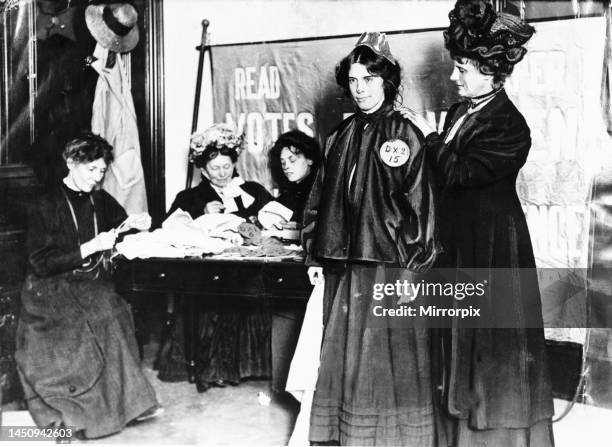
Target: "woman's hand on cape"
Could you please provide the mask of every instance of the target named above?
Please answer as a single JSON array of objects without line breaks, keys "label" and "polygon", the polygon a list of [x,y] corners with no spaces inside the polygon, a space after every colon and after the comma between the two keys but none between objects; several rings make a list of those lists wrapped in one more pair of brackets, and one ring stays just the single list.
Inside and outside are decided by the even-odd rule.
[{"label": "woman's hand on cape", "polygon": [[408,119],[426,136],[436,131],[423,116],[412,109],[407,107],[402,107],[397,109],[404,118]]}]

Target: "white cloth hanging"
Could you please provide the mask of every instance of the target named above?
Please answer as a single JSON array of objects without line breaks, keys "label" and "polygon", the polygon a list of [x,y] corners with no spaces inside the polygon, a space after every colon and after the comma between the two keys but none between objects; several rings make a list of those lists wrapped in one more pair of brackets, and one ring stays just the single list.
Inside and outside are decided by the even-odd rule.
[{"label": "white cloth hanging", "polygon": [[93,104],[91,128],[93,132],[103,137],[113,146],[114,160],[110,165],[103,182],[103,188],[113,196],[125,209],[128,214],[146,212],[148,208],[140,150],[138,131],[135,111],[130,86],[121,57],[117,54],[116,61],[112,68],[106,68],[109,51],[97,44],[94,53],[95,60],[92,65],[99,75]]},{"label": "white cloth hanging", "polygon": [[285,389],[295,397],[301,403],[300,410],[288,446],[309,446],[310,416],[313,398],[317,380],[320,361],[321,346],[323,335],[323,307],[324,281],[315,285],[308,302],[296,349],[291,363]]}]

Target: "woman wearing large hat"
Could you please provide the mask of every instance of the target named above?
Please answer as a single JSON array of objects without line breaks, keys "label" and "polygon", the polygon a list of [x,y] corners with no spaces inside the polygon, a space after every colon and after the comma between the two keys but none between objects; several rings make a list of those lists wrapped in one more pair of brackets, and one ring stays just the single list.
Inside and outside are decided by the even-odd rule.
[{"label": "woman wearing large hat", "polygon": [[[492,304],[491,321],[485,322],[488,328],[462,328],[444,332],[440,345],[445,355],[441,362],[442,414],[449,423],[448,437],[438,444],[445,446],[545,447],[553,445],[551,422],[553,406],[542,324],[541,307],[534,256],[527,224],[516,191],[516,178],[528,155],[531,144],[530,130],[524,118],[508,97],[503,83],[526,53],[525,45],[536,30],[516,16],[495,12],[489,2],[473,0],[459,0],[449,15],[450,24],[444,33],[445,44],[455,65],[451,77],[464,101],[450,107],[442,134],[436,133],[420,116],[409,110],[406,115],[414,121],[426,137],[427,156],[441,187],[439,206],[440,237],[444,252],[438,259],[438,267],[481,268],[487,272]],[[504,320],[515,323],[512,328],[500,328]]]}]

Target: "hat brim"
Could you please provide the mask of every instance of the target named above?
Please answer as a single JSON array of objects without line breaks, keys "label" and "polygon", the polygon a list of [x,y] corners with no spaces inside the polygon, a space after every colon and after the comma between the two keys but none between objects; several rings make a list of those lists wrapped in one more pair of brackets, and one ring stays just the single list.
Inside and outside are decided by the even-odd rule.
[{"label": "hat brim", "polygon": [[94,38],[102,47],[117,53],[123,53],[131,51],[137,44],[139,40],[139,33],[138,26],[136,23],[129,32],[124,36],[119,36],[109,29],[103,19],[103,9],[109,5],[102,4],[100,5],[91,5],[86,8],[85,13],[85,19],[87,27]]}]

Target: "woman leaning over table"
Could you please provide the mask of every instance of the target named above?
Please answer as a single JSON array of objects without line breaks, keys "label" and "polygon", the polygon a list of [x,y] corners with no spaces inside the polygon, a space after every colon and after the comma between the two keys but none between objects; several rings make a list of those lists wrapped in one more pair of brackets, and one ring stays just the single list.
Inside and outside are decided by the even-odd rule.
[{"label": "woman leaning over table", "polygon": [[[260,222],[266,225],[293,231],[297,234],[302,220],[304,208],[320,163],[321,153],[320,147],[315,139],[298,130],[292,130],[279,136],[268,153],[269,166],[272,177],[280,193],[275,202],[271,202],[260,211]],[[272,391],[279,392],[284,390],[291,360],[294,353],[304,314],[304,303],[295,303],[288,300],[273,303],[272,322],[272,360],[273,372]],[[269,213],[267,218],[263,215],[269,206],[280,204],[285,208],[284,217],[274,213]]]},{"label": "woman leaning over table", "polygon": [[292,211],[293,214],[288,221],[298,223],[302,221],[304,208],[320,163],[321,153],[320,147],[315,139],[298,130],[293,130],[280,135],[268,153],[270,170],[273,179],[279,190],[279,195],[275,200]]},{"label": "woman leaning over table", "polygon": [[377,302],[372,299],[373,286],[378,283],[393,283],[397,280],[414,280],[434,262],[437,252],[434,236],[435,213],[431,182],[422,147],[422,136],[412,123],[393,109],[401,79],[400,66],[391,53],[385,35],[380,33],[364,33],[350,53],[336,67],[336,80],[355,104],[355,114],[342,122],[327,138],[324,159],[305,210],[305,242],[309,257],[322,264],[325,279],[323,305],[323,338],[318,379],[313,399],[309,438],[314,443],[337,443],[341,445],[399,445],[429,447],[434,445],[434,418],[431,389],[428,333],[425,329],[394,328],[391,319],[382,317],[376,323],[370,317]]},{"label": "woman leaning over table", "polygon": [[147,230],[152,222],[147,214],[127,217],[122,207],[104,190],[96,189],[113,157],[112,148],[102,137],[89,133],[84,133],[67,143],[63,154],[68,171],[63,183],[47,191],[28,207],[27,235],[28,271],[21,297],[22,304],[16,340],[16,359],[28,409],[38,426],[67,426],[89,438],[97,438],[121,431],[129,421],[145,419],[160,413],[154,390],[142,372],[131,312],[127,304],[115,291],[110,276],[103,266],[104,253],[113,247],[118,233],[113,229],[125,221],[124,227]]},{"label": "woman leaning over table", "polygon": [[441,352],[447,353],[441,360],[442,415],[448,424],[448,439],[439,441],[441,446],[544,447],[553,445],[551,422],[553,406],[542,325],[541,306],[534,256],[527,225],[516,191],[516,178],[528,155],[531,144],[529,127],[504,90],[504,81],[526,52],[524,46],[536,30],[517,17],[503,13],[496,14],[489,3],[482,1],[458,1],[449,15],[450,25],[444,33],[445,44],[455,64],[451,77],[464,101],[450,107],[442,133],[438,134],[416,113],[409,111],[405,115],[415,122],[426,136],[426,149],[428,161],[435,171],[441,189],[439,202],[440,234],[444,252],[438,259],[437,267],[478,268],[487,272],[492,305],[484,328],[460,328],[442,332]]}]

